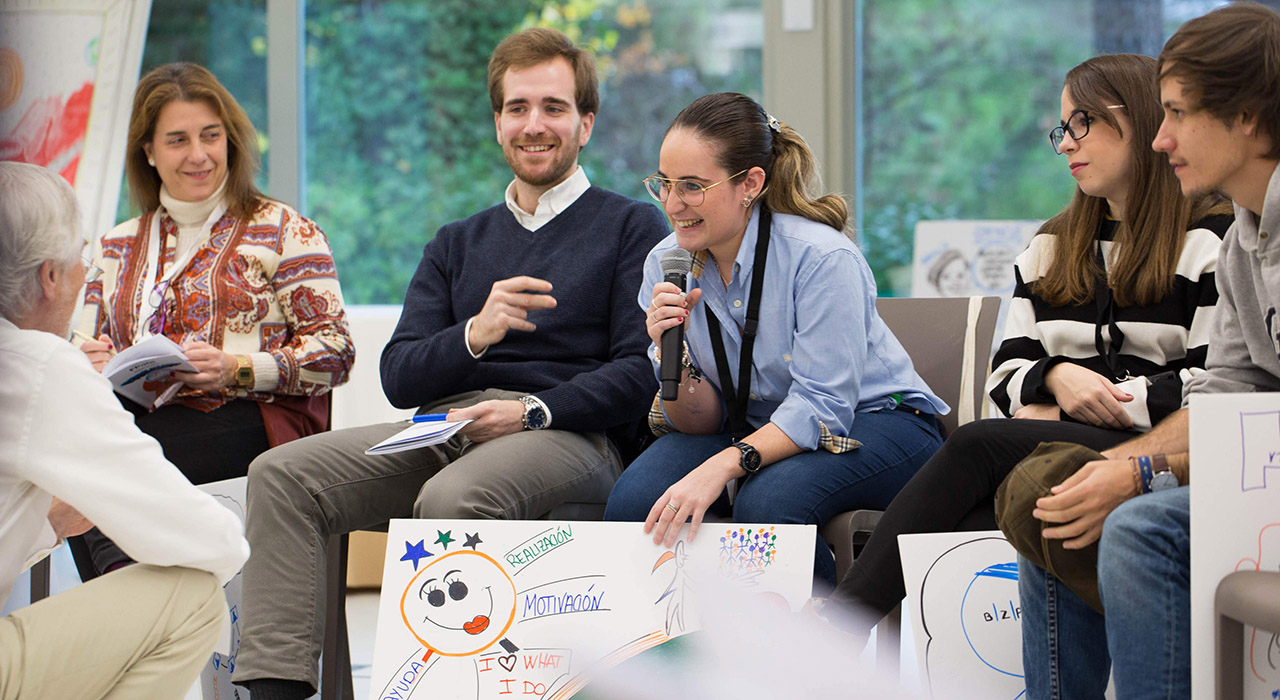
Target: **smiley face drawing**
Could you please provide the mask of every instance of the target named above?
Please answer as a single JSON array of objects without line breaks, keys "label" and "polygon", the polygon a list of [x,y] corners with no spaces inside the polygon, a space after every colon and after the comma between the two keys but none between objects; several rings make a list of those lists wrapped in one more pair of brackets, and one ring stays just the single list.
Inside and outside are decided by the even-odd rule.
[{"label": "smiley face drawing", "polygon": [[416,639],[427,648],[443,656],[469,656],[483,651],[504,637],[514,620],[516,608],[516,592],[512,579],[496,560],[481,552],[464,550],[441,556],[416,574],[410,581],[401,598],[400,609],[404,623]]}]

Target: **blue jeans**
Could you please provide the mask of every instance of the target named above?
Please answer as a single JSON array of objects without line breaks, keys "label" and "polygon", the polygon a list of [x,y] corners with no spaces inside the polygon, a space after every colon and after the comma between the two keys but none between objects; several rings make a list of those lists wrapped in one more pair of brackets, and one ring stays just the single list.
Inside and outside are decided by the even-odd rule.
[{"label": "blue jeans", "polygon": [[[857,414],[850,436],[860,441],[863,447],[839,455],[821,449],[804,452],[773,464],[744,479],[731,509],[724,493],[711,509],[718,514],[731,515],[735,522],[822,525],[838,513],[858,509],[884,509],[903,486],[940,446],[942,441],[936,418],[900,410]],[[729,435],[687,435],[673,432],[659,439],[626,468],[609,496],[604,519],[616,521],[643,521],[654,503],[671,485],[733,442]],[[814,576],[829,587],[835,584],[834,558],[824,539],[817,537]]]},{"label": "blue jeans", "polygon": [[1048,573],[1020,557],[1019,569],[1024,667],[1028,700],[1072,700],[1102,698],[1112,663],[1117,697],[1127,700],[1165,700],[1190,697],[1190,648],[1189,487],[1183,487],[1134,497],[1120,506],[1107,517],[1099,547],[1098,576],[1100,595],[1107,615],[1100,615]]}]

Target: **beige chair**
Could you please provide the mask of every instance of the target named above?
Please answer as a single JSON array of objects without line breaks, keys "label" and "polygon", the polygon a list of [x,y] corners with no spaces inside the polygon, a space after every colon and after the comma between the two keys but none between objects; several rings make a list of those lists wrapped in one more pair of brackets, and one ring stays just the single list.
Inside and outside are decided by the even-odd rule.
[{"label": "beige chair", "polygon": [[[877,300],[877,311],[911,357],[916,370],[934,392],[952,408],[951,413],[940,418],[947,432],[984,415],[986,403],[985,384],[990,368],[991,351],[1000,304],[999,296],[946,298],[881,298]],[[838,514],[819,530],[835,554],[837,577],[842,578],[865,544],[882,511],[859,510]],[[879,627],[877,655],[881,664],[897,668],[900,633],[900,610],[895,609]]]},{"label": "beige chair", "polygon": [[1219,700],[1243,700],[1244,639],[1244,624],[1252,625],[1271,634],[1280,634],[1280,572],[1239,571],[1227,575],[1218,584],[1215,595],[1215,666],[1216,682],[1215,697]]}]

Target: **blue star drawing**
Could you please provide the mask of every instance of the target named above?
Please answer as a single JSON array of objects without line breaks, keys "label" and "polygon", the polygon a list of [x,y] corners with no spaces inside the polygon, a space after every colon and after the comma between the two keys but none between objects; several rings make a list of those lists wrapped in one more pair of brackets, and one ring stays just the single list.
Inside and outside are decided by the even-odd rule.
[{"label": "blue star drawing", "polygon": [[1272,698],[1280,698],[1280,688],[1272,693]]},{"label": "blue star drawing", "polygon": [[466,547],[470,547],[474,550],[476,550],[476,545],[482,542],[482,541],[477,532],[474,534],[466,534],[466,540],[463,546]]},{"label": "blue star drawing", "polygon": [[434,544],[441,544],[447,552],[448,545],[456,540],[451,536],[451,531],[445,532],[437,531],[438,537]]},{"label": "blue star drawing", "polygon": [[412,559],[415,572],[420,559],[433,556],[433,554],[425,550],[424,544],[426,540],[421,540],[415,544],[411,544],[407,541],[405,542],[406,554],[400,558],[400,561],[408,561]]}]

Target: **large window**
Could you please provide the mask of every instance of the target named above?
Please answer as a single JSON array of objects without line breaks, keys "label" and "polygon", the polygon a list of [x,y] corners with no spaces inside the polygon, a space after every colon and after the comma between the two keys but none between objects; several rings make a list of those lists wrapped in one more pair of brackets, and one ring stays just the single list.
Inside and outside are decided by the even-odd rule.
[{"label": "large window", "polygon": [[913,232],[918,221],[930,219],[1046,219],[1065,206],[1075,189],[1064,160],[1054,156],[1045,134],[1059,121],[1059,99],[1065,74],[1072,66],[1100,52],[1132,52],[1157,55],[1165,40],[1183,22],[1225,3],[1209,0],[1056,0],[1048,3],[1019,0],[861,0],[861,42],[858,50],[862,79],[858,141],[861,158],[857,206],[860,241],[873,268],[882,294],[909,295]]},{"label": "large window", "polygon": [[675,0],[570,0],[566,1],[460,0],[412,1],[308,0],[306,22],[307,212],[330,236],[348,304],[400,303],[424,246],[439,227],[500,202],[511,175],[497,143],[486,87],[487,57],[501,38],[520,27],[552,26],[596,50],[602,79],[602,103],[591,142],[580,159],[593,183],[636,197],[645,197],[639,180],[655,170],[662,133],[678,111],[698,96],[723,89],[761,96],[762,0],[720,0],[692,3]]}]

